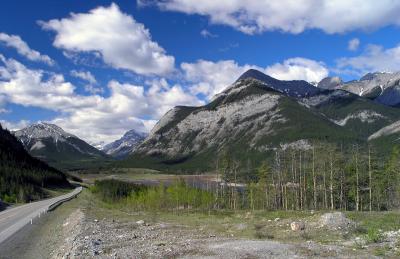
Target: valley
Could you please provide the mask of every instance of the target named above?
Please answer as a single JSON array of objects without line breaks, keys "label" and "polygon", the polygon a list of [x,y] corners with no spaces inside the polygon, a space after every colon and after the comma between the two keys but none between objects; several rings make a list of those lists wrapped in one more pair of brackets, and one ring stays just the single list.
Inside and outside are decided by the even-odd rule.
[{"label": "valley", "polygon": [[[398,229],[400,216],[397,211],[389,212],[347,212],[337,214],[327,211],[315,211],[311,210],[301,211],[223,210],[203,211],[193,208],[189,210],[185,208],[171,211],[153,210],[138,210],[131,207],[124,202],[107,202],[87,188],[75,199],[56,209],[9,241],[0,245],[0,249],[19,258],[30,258],[37,256],[44,258],[105,258],[148,257],[159,258],[172,257],[176,258],[233,257],[279,258],[292,257],[305,258],[314,257],[318,258],[333,257],[346,258],[359,257],[368,258],[395,257],[399,255],[397,239],[400,235]],[[136,176],[136,180],[158,179],[160,175],[146,173]],[[292,230],[291,226],[292,222],[303,222],[304,230]],[[23,244],[24,252],[16,252]],[[93,176],[88,177],[93,180]]]},{"label": "valley", "polygon": [[[40,122],[14,132],[3,130],[4,152],[2,181],[11,183],[12,189],[2,183],[1,198],[10,205],[17,205],[66,192],[74,185],[82,185],[84,189],[77,199],[69,201],[24,228],[0,244],[1,258],[89,258],[164,257],[183,258],[262,258],[313,257],[374,258],[399,256],[400,232],[399,212],[400,160],[398,123],[400,116],[398,107],[381,103],[374,99],[354,93],[353,87],[317,87],[304,81],[284,81],[273,78],[255,70],[249,70],[205,105],[196,107],[178,106],[169,111],[158,121],[149,134],[130,130],[114,142],[96,147],[54,124]],[[381,74],[374,74],[359,81],[368,80],[368,85],[383,80]],[[14,179],[9,168],[13,168],[21,178]],[[24,158],[25,165],[18,164],[14,157]]]}]

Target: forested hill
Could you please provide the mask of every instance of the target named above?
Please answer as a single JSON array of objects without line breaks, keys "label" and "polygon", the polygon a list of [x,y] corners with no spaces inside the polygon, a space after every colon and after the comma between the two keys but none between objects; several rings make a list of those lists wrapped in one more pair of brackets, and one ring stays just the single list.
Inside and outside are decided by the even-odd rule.
[{"label": "forested hill", "polygon": [[41,198],[45,195],[42,188],[55,187],[70,187],[65,175],[61,172],[49,166],[45,163],[37,159],[30,156],[25,150],[20,142],[7,130],[3,129],[0,124],[0,200],[7,202],[25,202],[36,199]]}]

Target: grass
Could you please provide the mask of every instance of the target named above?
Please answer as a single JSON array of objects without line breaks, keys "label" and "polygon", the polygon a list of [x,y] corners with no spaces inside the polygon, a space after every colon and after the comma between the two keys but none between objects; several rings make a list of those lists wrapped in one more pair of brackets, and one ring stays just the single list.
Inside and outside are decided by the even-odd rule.
[{"label": "grass", "polygon": [[400,212],[396,211],[391,211],[389,212],[346,212],[346,216],[354,221],[358,222],[359,226],[366,229],[367,234],[369,231],[378,230],[384,231],[399,230],[400,228]]}]

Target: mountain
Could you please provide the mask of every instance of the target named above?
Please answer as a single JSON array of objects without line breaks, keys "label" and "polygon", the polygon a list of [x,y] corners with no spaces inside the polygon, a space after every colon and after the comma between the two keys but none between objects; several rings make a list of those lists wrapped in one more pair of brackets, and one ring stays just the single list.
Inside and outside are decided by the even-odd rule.
[{"label": "mountain", "polygon": [[332,90],[338,88],[343,82],[341,78],[337,77],[327,77],[323,79],[317,84],[318,89],[319,88]]},{"label": "mountain", "polygon": [[57,168],[68,169],[83,166],[87,166],[91,164],[97,163],[101,160],[107,159],[107,155],[77,137],[76,136],[66,132],[61,128],[56,125],[42,122],[28,126],[28,127],[14,132],[14,135],[19,139],[26,149],[31,155],[44,161]]},{"label": "mountain", "polygon": [[121,138],[115,141],[104,146],[102,149],[103,152],[116,158],[124,158],[126,157],[134,151],[135,151],[136,147],[142,143],[147,136],[147,134],[146,133],[138,132],[134,130],[129,130],[131,131],[126,132]]},{"label": "mountain", "polygon": [[314,86],[304,81],[281,81],[254,70],[250,70],[245,73],[233,84],[221,93],[215,96],[209,104],[199,107],[177,106],[164,115],[152,130],[144,142],[138,147],[134,153],[121,163],[124,166],[144,166],[156,168],[171,168],[191,171],[212,169],[217,156],[226,151],[244,164],[250,159],[257,162],[272,156],[276,148],[286,148],[308,149],[314,141],[349,144],[356,143],[367,143],[369,136],[380,129],[400,119],[399,109],[386,106],[347,91],[335,89],[322,89]]},{"label": "mountain", "polygon": [[258,80],[262,82],[269,87],[275,90],[288,96],[295,97],[303,97],[312,96],[319,93],[320,89],[309,83],[303,80],[282,81],[269,76],[257,70],[253,69],[250,69],[243,74],[242,74],[236,82],[238,82],[249,78]]},{"label": "mountain", "polygon": [[396,107],[400,105],[400,72],[393,73],[385,72],[377,72],[373,73],[369,73],[365,75],[358,80],[354,80],[349,82],[344,82],[339,78],[331,78],[329,77],[322,80],[318,83],[318,87],[322,88],[337,89],[341,89],[358,95],[364,97],[371,99],[377,102],[382,104]]},{"label": "mountain", "polygon": [[49,166],[45,163],[29,155],[17,138],[8,131],[4,129],[0,126],[0,200],[8,202],[24,202],[43,197],[45,194],[42,188],[57,187],[69,187],[66,177],[63,173]]}]

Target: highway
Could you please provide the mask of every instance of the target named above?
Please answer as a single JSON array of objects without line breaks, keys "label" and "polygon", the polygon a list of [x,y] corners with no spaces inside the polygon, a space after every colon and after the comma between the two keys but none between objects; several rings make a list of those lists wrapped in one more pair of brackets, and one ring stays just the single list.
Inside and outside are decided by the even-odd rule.
[{"label": "highway", "polygon": [[18,231],[26,225],[31,223],[31,220],[34,220],[41,215],[47,212],[50,208],[70,199],[74,197],[82,191],[82,187],[77,187],[75,190],[67,194],[63,195],[53,198],[30,203],[13,208],[0,212],[0,244]]}]

